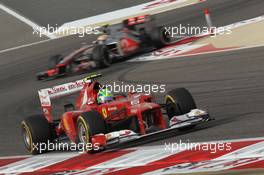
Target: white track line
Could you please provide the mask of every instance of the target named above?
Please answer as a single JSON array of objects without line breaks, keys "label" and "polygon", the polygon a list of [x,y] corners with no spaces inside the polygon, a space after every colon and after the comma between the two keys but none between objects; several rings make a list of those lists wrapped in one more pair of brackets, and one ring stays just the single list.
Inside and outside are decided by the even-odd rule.
[{"label": "white track line", "polygon": [[[7,7],[2,4],[0,4],[0,9],[13,16],[23,22],[31,27],[32,27],[32,32],[33,34],[33,29],[40,29],[41,27],[35,23],[23,16],[19,14],[13,10]],[[44,34],[46,36],[51,39],[53,39],[57,37],[54,35],[52,35],[47,32],[48,33]]]},{"label": "white track line", "polygon": [[[38,29],[42,28],[40,26],[21,15],[16,12],[13,10],[7,7],[2,4],[0,4],[0,9],[22,21],[28,25],[32,27],[32,29]],[[44,42],[50,41],[52,39],[56,39],[61,37],[56,36],[54,32],[54,34],[48,33],[50,32],[45,32],[45,35],[49,38],[51,39],[47,40],[46,40],[29,44],[27,44],[11,48],[5,49],[0,51],[0,54],[6,52],[21,48],[30,46],[43,43]],[[90,23],[92,22],[95,24],[99,22],[97,21],[102,18],[99,17],[103,16],[104,17],[103,19],[105,20],[105,17],[109,17],[108,13],[104,13],[106,14],[102,14],[95,16],[78,20],[63,24],[61,27],[74,23],[75,25],[76,21],[79,25],[79,23],[78,21],[88,20],[88,22],[90,18],[91,19],[93,20],[90,20]],[[155,2],[154,0],[153,2],[151,2],[135,6],[129,7],[125,9],[122,9],[111,12],[110,13],[115,13],[126,10],[127,9],[131,9],[140,7],[144,7],[148,4],[151,4]],[[187,1],[185,0],[175,1],[176,4],[181,3]],[[89,23],[86,21],[85,25],[89,25]],[[161,13],[164,11],[159,11],[156,13]],[[133,11],[133,15],[136,15],[135,11],[134,13]],[[169,9],[167,11],[171,10],[173,9]],[[95,23],[94,22],[95,20],[97,22]],[[201,2],[205,2],[203,1],[199,1]],[[188,5],[192,5],[194,4],[190,4]],[[161,5],[162,7],[165,5]],[[197,3],[199,3],[199,2],[198,0]],[[156,6],[154,9],[157,8]],[[126,15],[127,17],[127,12]],[[151,10],[153,10],[152,8]]]},{"label": "white track line", "polygon": [[[264,45],[255,45],[251,46],[247,46],[243,47],[235,48],[224,50],[215,51],[211,51],[199,53],[189,54],[176,56],[172,58],[186,57],[200,55],[211,54],[223,52],[235,51],[239,50],[255,48],[262,47],[264,47]],[[19,46],[18,46],[11,48],[5,49],[0,51],[0,54],[10,51],[23,48],[26,47],[27,47],[39,44],[48,42],[52,40],[55,40],[53,39],[48,39],[46,40],[45,40],[37,42],[32,43]],[[173,59],[171,58],[167,58],[165,59],[158,59],[160,60]],[[140,62],[138,61],[130,60],[132,61],[127,61],[130,62]],[[152,60],[145,60],[148,61],[154,61]],[[141,62],[145,61],[143,60],[144,61],[139,61]],[[60,38],[55,38],[58,39]]]},{"label": "white track line", "polygon": [[[113,11],[105,13],[90,17],[77,20],[65,23],[60,27],[71,27],[73,26],[77,28],[86,26],[91,25],[95,25],[99,23],[106,23],[109,21],[116,21],[121,22],[122,20],[132,16],[136,16],[144,14],[149,14],[153,15],[154,14],[158,14],[164,12],[164,10],[160,10],[163,8],[166,8],[165,12],[166,11],[173,10],[180,7],[184,3],[188,3],[188,0],[167,1],[161,0],[156,0],[149,2],[134,6]],[[145,8],[147,7],[154,4],[159,4],[155,6],[154,6],[150,8]],[[197,0],[198,1],[194,3],[195,4],[200,2]],[[190,4],[189,4],[182,6],[189,6]],[[191,5],[193,5],[194,4],[192,2]]]},{"label": "white track line", "polygon": [[[0,54],[10,51],[16,50],[19,49],[26,47],[27,47],[40,44],[43,43],[45,43],[49,41],[53,40],[55,39],[47,39],[45,40],[44,40],[28,44],[26,44],[10,48],[6,49],[0,51]],[[56,39],[58,39],[57,37]]]},{"label": "white track line", "polygon": [[[0,9],[1,9],[19,19],[27,24],[33,28],[41,28],[38,25],[26,18],[20,15],[14,11],[1,4],[0,5]],[[264,45],[254,45],[252,46],[236,48],[225,50],[216,51],[212,51],[200,53],[191,54],[175,56],[174,58],[181,57],[194,56],[196,55],[209,54],[223,52],[239,50],[251,48],[260,47],[264,46]],[[35,45],[43,43],[56,39],[61,38],[59,37],[54,37],[56,36],[49,33],[46,33],[50,36],[48,36],[50,39],[45,40],[33,43],[23,45],[11,48],[5,49],[0,51],[0,54],[6,52],[18,49]],[[247,22],[253,23],[254,22],[258,22],[263,19],[264,16],[261,16],[242,21],[228,25],[226,26],[232,26],[232,28],[236,28],[247,24]],[[134,62],[133,60],[132,60],[128,62]],[[151,60],[147,60],[145,61],[149,61]],[[134,61],[136,62],[138,61]]]}]

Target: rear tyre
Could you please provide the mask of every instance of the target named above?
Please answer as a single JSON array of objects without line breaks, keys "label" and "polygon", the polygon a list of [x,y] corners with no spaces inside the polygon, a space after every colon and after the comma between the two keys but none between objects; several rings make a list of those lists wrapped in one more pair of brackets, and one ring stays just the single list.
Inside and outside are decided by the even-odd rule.
[{"label": "rear tyre", "polygon": [[93,50],[92,57],[95,62],[97,67],[100,68],[105,68],[110,66],[111,64],[111,60],[109,55],[108,50],[105,45],[96,45]]},{"label": "rear tyre", "polygon": [[170,38],[169,40],[169,36],[166,33],[163,27],[161,26],[155,28],[151,31],[150,36],[151,40],[153,45],[158,49],[164,47],[167,43],[168,45]]},{"label": "rear tyre", "polygon": [[48,144],[48,142],[52,142],[54,134],[51,126],[43,115],[34,115],[29,117],[22,121],[21,125],[22,131],[22,135],[25,146],[28,152],[33,155],[42,153],[47,152]]},{"label": "rear tyre", "polygon": [[166,95],[165,100],[166,105],[166,109],[169,119],[176,115],[181,115],[185,114],[189,112],[193,109],[195,109],[197,108],[194,100],[192,96],[188,90],[184,88],[178,88],[171,91]]},{"label": "rear tyre", "polygon": [[[96,111],[90,111],[88,112],[83,113],[78,117],[77,122],[77,138],[76,142],[85,145],[85,148],[89,147],[88,146],[88,144],[91,144],[92,135],[93,136],[97,134],[105,134],[106,132],[106,124],[102,116]],[[89,151],[93,151],[91,150],[86,150]]]}]

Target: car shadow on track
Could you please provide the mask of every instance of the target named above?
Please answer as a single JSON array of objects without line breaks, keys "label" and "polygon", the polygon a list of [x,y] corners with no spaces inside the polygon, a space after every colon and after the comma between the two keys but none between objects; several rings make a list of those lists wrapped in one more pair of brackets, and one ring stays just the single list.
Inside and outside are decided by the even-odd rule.
[{"label": "car shadow on track", "polygon": [[[133,140],[127,142],[109,146],[104,153],[118,151],[118,150],[130,148],[139,146],[143,146],[146,144],[152,143],[158,141],[160,141],[174,137],[180,136],[192,133],[192,132],[196,132],[208,129],[227,124],[234,122],[241,119],[241,117],[245,117],[251,115],[252,115],[252,113],[244,113],[242,114],[238,114],[230,115],[234,117],[230,117],[217,120],[214,120],[207,123],[201,124],[192,129],[184,131],[180,131],[176,129],[174,130],[165,131],[160,133],[144,137],[139,139]],[[54,153],[58,154],[68,152],[74,152],[76,151],[68,150],[62,150],[60,151],[55,151],[47,153],[48,154],[54,154]],[[66,139],[62,142],[68,143],[70,142]],[[259,114],[257,112],[253,114]]]},{"label": "car shadow on track", "polygon": [[194,132],[198,132],[199,131],[208,129],[223,125],[228,124],[234,122],[238,120],[242,117],[245,117],[249,115],[252,115],[252,113],[246,113],[242,114],[238,114],[232,115],[234,117],[225,118],[217,120],[214,120],[207,123],[201,124],[192,129],[184,131],[174,130],[172,130],[149,136],[150,137],[145,137],[141,139],[130,141],[126,143],[120,144],[112,147],[110,151],[116,151],[122,149],[134,147],[138,146],[142,146],[145,144],[154,143],[152,142],[160,141],[173,137],[180,136]]}]

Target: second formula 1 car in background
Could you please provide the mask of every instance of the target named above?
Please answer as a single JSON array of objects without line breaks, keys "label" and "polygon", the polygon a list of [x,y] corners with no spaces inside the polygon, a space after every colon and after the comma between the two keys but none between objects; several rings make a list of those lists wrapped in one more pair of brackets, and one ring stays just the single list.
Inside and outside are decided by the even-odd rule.
[{"label": "second formula 1 car in background", "polygon": [[[88,151],[98,151],[106,149],[109,146],[141,138],[148,135],[176,129],[190,129],[197,125],[212,120],[207,112],[203,110],[197,109],[195,102],[189,91],[184,88],[177,88],[167,93],[164,104],[158,104],[155,100],[153,96],[135,92],[130,92],[125,95],[109,95],[103,96],[101,95],[110,93],[96,80],[100,75],[95,75],[84,79],[50,88],[39,90],[39,96],[43,114],[33,115],[26,118],[22,123],[22,135],[27,150],[32,154],[38,154],[45,150],[41,150],[40,145],[47,143],[54,143],[61,139],[58,138],[67,136],[72,143],[81,144],[89,147]],[[74,94],[80,92],[74,104],[65,104],[64,111],[57,117],[52,115],[52,109],[51,100],[57,98]],[[60,119],[55,120],[55,117]]]},{"label": "second formula 1 car in background", "polygon": [[170,43],[170,38],[165,33],[165,31],[162,26],[156,26],[154,18],[148,15],[130,18],[125,20],[121,23],[110,26],[103,26],[103,34],[98,37],[96,41],[94,41],[92,45],[86,45],[65,56],[57,55],[50,59],[51,66],[47,71],[41,72],[37,74],[37,79],[40,80],[60,76],[77,72],[87,71],[96,67],[99,68],[104,68],[109,67],[114,60],[130,56],[137,54],[149,52],[163,47]]}]

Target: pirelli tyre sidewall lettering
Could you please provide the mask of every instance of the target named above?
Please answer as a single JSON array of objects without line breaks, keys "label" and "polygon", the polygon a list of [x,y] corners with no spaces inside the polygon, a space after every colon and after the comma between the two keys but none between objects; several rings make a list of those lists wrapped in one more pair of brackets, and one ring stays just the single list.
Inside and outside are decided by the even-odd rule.
[{"label": "pirelli tyre sidewall lettering", "polygon": [[40,154],[44,153],[48,151],[47,146],[48,142],[53,142],[56,136],[55,135],[55,131],[47,120],[43,114],[37,114],[28,117],[23,120],[21,124],[22,137],[27,150],[32,154],[34,155],[36,154]]},{"label": "pirelli tyre sidewall lettering", "polygon": [[165,101],[167,114],[170,120],[175,114],[175,110],[177,107],[177,103],[175,99],[171,96],[170,95],[166,95],[165,97]]},{"label": "pirelli tyre sidewall lettering", "polygon": [[22,126],[22,133],[24,141],[24,143],[26,147],[28,152],[31,153],[33,152],[33,146],[32,135],[29,127],[28,126],[24,120],[21,124]]},{"label": "pirelli tyre sidewall lettering", "polygon": [[[81,114],[78,118],[77,123],[78,138],[79,142],[81,142],[85,144],[91,143],[90,142],[90,136],[89,127],[84,118]],[[80,138],[84,135],[79,135],[81,134],[85,134],[85,141],[84,138]],[[80,128],[83,127],[85,128]],[[86,130],[81,130],[84,129]]]},{"label": "pirelli tyre sidewall lettering", "polygon": [[169,100],[171,100],[174,104],[175,102],[176,104],[175,99],[173,99],[170,95],[166,95],[165,98],[165,103]]}]

